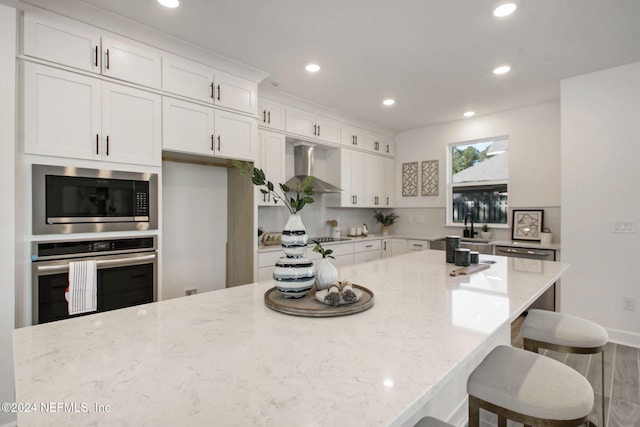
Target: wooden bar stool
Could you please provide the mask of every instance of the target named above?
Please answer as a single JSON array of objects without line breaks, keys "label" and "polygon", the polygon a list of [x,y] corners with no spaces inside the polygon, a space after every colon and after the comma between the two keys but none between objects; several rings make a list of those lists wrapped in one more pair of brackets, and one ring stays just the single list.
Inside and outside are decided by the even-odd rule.
[{"label": "wooden bar stool", "polygon": [[528,313],[521,327],[521,335],[523,339],[523,346],[525,350],[536,352],[541,348],[564,353],[583,354],[592,354],[601,353],[602,397],[602,427],[605,427],[605,399],[604,348],[608,340],[608,334],[605,328],[591,321],[575,316],[545,310],[531,309]]},{"label": "wooden bar stool", "polygon": [[413,427],[454,427],[453,425],[445,422],[433,417],[429,416],[425,417],[424,417]]},{"label": "wooden bar stool", "polygon": [[467,391],[469,395],[469,427],[478,427],[480,423],[479,411],[483,409],[498,414],[498,427],[506,427],[506,420],[510,419],[528,426],[555,427],[568,427],[577,426],[587,423],[587,418],[593,407],[594,395],[592,386],[585,378],[572,368],[550,358],[517,348],[501,345],[493,349],[470,375],[467,384]]}]

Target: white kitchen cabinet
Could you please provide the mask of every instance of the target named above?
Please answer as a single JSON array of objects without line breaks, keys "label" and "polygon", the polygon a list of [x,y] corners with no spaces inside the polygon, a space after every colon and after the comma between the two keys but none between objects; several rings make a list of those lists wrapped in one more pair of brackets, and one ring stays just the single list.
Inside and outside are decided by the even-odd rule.
[{"label": "white kitchen cabinet", "polygon": [[392,256],[396,254],[393,253],[393,246],[392,244],[393,238],[383,238],[381,241],[381,257],[383,258],[387,258]]},{"label": "white kitchen cabinet", "polygon": [[382,245],[380,239],[376,239],[374,240],[368,240],[354,243],[354,263],[364,262],[369,261],[376,260],[381,258],[381,249]]},{"label": "white kitchen cabinet", "polygon": [[116,162],[138,164],[161,165],[162,123],[162,115],[161,96],[153,93],[112,83],[102,82],[102,136],[105,144],[102,153],[102,159]]},{"label": "white kitchen cabinet", "polygon": [[370,207],[379,207],[386,206],[386,187],[385,183],[386,175],[386,169],[385,158],[375,155],[365,154],[365,206]]},{"label": "white kitchen cabinet", "polygon": [[65,17],[44,12],[38,13],[25,10],[23,21],[23,54],[87,71],[98,73],[114,78],[156,88],[161,88],[161,55],[159,51],[149,46],[124,38],[113,35],[107,35],[99,29]]},{"label": "white kitchen cabinet", "polygon": [[[286,146],[285,137],[283,134],[262,130],[258,130],[258,145],[257,156],[255,166],[261,169],[265,172],[267,178],[277,186],[278,183],[285,182],[285,152]],[[282,202],[277,199],[273,200],[270,194],[262,194],[259,189],[255,186],[256,201],[259,206],[281,206]]]},{"label": "white kitchen cabinet", "polygon": [[129,39],[111,36],[108,37],[102,36],[102,74],[113,78],[131,82],[155,88],[161,88],[161,77],[162,73],[161,62],[161,53],[157,50]]},{"label": "white kitchen cabinet", "polygon": [[35,57],[87,71],[100,73],[101,69],[99,61],[101,56],[100,32],[96,28],[61,16],[54,18],[36,13],[25,11],[23,17],[23,55]]},{"label": "white kitchen cabinet", "polygon": [[216,155],[227,158],[254,161],[256,157],[257,145],[257,126],[256,119],[231,112],[215,110],[215,139]]},{"label": "white kitchen cabinet", "polygon": [[395,184],[395,159],[391,158],[384,159],[385,169],[384,188],[383,207],[391,207],[395,206],[395,195],[396,191]]},{"label": "white kitchen cabinet", "polygon": [[412,251],[421,251],[428,250],[429,248],[429,242],[426,240],[424,240],[408,239],[406,243],[407,250]]},{"label": "white kitchen cabinet", "polygon": [[401,255],[407,252],[407,241],[406,239],[396,238],[392,238],[391,245],[392,249],[391,250],[393,256]]},{"label": "white kitchen cabinet", "polygon": [[315,140],[316,139],[338,144],[340,143],[340,124],[336,121],[320,116],[301,110],[287,107],[286,111],[285,128],[286,132],[303,136],[309,139]]},{"label": "white kitchen cabinet", "polygon": [[162,87],[165,91],[200,101],[213,104],[238,111],[251,114],[255,116],[257,112],[257,84],[236,76],[178,56],[165,53],[163,55],[162,74]]},{"label": "white kitchen cabinet", "polygon": [[360,128],[354,126],[348,125],[343,124],[341,130],[341,144],[353,148],[364,148],[366,141],[365,134],[366,136],[366,131]]},{"label": "white kitchen cabinet", "polygon": [[383,153],[386,148],[386,145],[382,136],[371,132],[365,133],[365,144],[364,148],[369,151],[380,154]]},{"label": "white kitchen cabinet", "polygon": [[285,130],[285,108],[283,105],[266,100],[259,100],[258,109],[259,121],[258,126],[276,130]]},{"label": "white kitchen cabinet", "polygon": [[214,155],[214,109],[209,107],[168,97],[163,97],[163,150],[193,154]]},{"label": "white kitchen cabinet", "polygon": [[364,207],[366,202],[365,193],[364,177],[365,165],[365,154],[357,151],[344,148],[340,150],[340,158],[341,178],[340,187],[343,191],[340,196],[340,206],[345,207]]},{"label": "white kitchen cabinet", "polygon": [[42,65],[23,62],[24,95],[23,105],[25,153],[34,154],[159,166],[161,162],[161,100],[159,95],[111,83]]},{"label": "white kitchen cabinet", "polygon": [[385,138],[383,144],[383,154],[385,154],[391,156],[395,156],[395,141],[392,140],[388,138]]}]

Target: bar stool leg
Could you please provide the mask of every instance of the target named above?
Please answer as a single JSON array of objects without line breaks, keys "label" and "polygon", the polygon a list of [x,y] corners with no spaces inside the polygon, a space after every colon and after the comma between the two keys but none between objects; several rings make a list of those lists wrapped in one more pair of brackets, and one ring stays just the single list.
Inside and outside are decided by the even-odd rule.
[{"label": "bar stool leg", "polygon": [[498,427],[507,427],[507,420],[504,416],[499,414],[498,417]]},{"label": "bar stool leg", "polygon": [[474,396],[469,396],[469,418],[468,427],[479,427],[480,423],[480,410],[478,401]]}]

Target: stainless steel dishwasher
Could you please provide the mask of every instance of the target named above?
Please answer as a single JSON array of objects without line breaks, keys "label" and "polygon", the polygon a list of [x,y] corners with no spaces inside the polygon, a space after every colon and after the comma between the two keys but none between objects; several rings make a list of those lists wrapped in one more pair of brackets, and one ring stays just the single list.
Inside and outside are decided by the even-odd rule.
[{"label": "stainless steel dishwasher", "polygon": [[[556,251],[552,249],[530,248],[525,247],[495,246],[495,254],[498,255],[510,257],[522,258],[522,262],[518,262],[514,263],[514,268],[519,268],[525,271],[535,271],[539,268],[542,268],[541,264],[530,260],[549,261],[556,261]],[[554,283],[551,287],[534,302],[529,308],[533,308],[556,311],[556,284]]]}]

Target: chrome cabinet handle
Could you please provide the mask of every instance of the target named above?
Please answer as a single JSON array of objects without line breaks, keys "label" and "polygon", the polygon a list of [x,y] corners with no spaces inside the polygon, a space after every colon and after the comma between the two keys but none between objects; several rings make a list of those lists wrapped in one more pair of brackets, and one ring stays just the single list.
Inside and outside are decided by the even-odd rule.
[{"label": "chrome cabinet handle", "polygon": [[[106,268],[118,266],[134,265],[148,262],[156,259],[156,253],[144,255],[106,260],[97,260],[96,264],[98,268]],[[68,272],[69,268],[69,263],[61,263],[63,264],[51,265],[38,265],[36,268],[38,273],[55,274]]]}]

